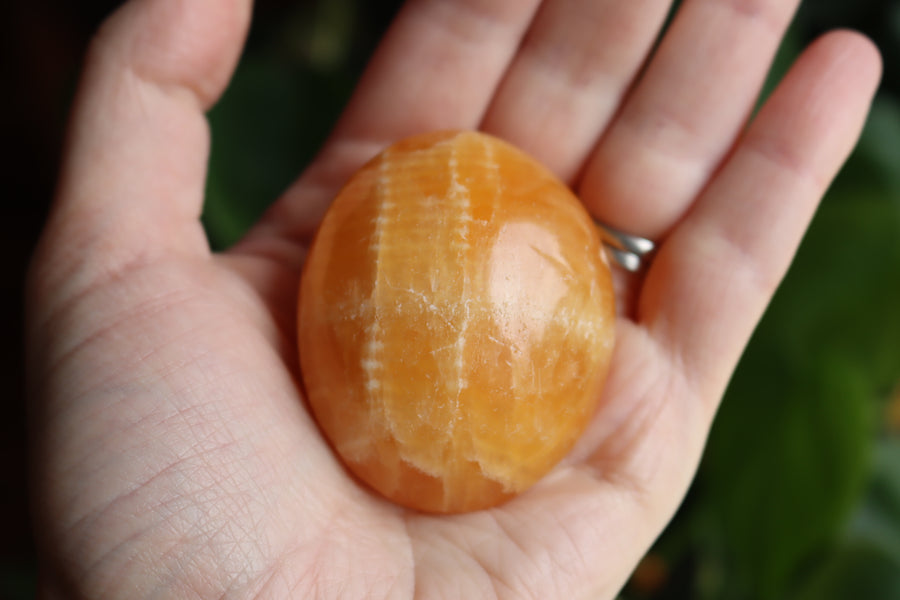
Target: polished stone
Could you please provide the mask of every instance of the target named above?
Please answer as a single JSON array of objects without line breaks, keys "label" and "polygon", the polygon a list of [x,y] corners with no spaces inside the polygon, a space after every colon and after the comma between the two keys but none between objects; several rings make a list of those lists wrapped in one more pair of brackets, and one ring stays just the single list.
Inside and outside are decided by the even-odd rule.
[{"label": "polished stone", "polygon": [[594,412],[614,344],[614,303],[610,272],[593,222],[572,192],[536,161],[496,138],[472,132],[439,132],[410,138],[393,145],[358,171],[335,199],[320,228],[305,265],[299,301],[299,347],[303,381],[310,406],[324,433],[351,473],[394,502],[428,512],[459,512],[491,507],[524,490],[541,478],[568,452]]}]

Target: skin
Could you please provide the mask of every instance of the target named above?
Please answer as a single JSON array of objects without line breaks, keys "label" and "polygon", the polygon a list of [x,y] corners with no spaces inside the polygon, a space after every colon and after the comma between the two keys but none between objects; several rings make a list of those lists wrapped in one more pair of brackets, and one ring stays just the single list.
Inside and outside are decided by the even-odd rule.
[{"label": "skin", "polygon": [[[374,57],[349,106],[320,155],[241,242],[224,254],[211,254],[199,221],[209,139],[204,113],[224,89],[240,53],[251,9],[249,0],[130,0],[103,25],[91,47],[75,105],[55,203],[29,273],[27,330],[34,432],[34,502],[44,598],[612,598],[673,514],[692,479],[718,403],[743,347],[779,282],[824,190],[855,143],[880,75],[880,57],[870,42],[853,32],[830,32],[806,50],[753,121],[746,124],[767,67],[797,2],[789,0],[686,0],[653,57],[647,60],[670,3],[665,0],[410,0],[401,12]],[[309,238],[337,187],[364,161],[389,142],[408,134],[445,127],[483,129],[523,147],[569,182],[598,219],[661,243],[648,271],[622,283],[626,291],[610,377],[597,418],[567,460],[527,493],[496,509],[449,518],[407,512],[374,496],[351,480],[324,443],[298,392],[294,313],[298,277]]]}]

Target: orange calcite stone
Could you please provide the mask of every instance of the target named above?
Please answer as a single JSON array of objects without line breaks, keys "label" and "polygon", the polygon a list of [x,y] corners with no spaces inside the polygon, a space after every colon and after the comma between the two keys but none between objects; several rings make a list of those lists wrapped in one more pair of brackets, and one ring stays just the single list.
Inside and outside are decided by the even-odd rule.
[{"label": "orange calcite stone", "polygon": [[573,193],[537,162],[497,138],[471,132],[440,132],[409,138],[390,147],[355,174],[334,201],[321,226],[305,265],[299,304],[299,348],[303,380],[309,403],[325,435],[351,472],[390,500],[422,511],[451,513],[491,507],[531,486],[567,454],[595,410],[613,346],[614,304],[610,272],[593,223]]}]

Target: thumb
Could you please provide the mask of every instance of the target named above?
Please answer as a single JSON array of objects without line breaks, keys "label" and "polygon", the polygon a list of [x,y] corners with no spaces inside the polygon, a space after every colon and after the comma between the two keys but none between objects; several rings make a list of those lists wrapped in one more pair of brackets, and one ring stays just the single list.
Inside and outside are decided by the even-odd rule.
[{"label": "thumb", "polygon": [[92,278],[101,277],[164,253],[203,255],[209,251],[198,219],[202,206],[209,138],[204,113],[221,94],[239,57],[250,16],[252,0],[130,0],[105,22],[91,43],[73,108],[56,198],[32,268],[32,282],[64,284],[86,289]]}]

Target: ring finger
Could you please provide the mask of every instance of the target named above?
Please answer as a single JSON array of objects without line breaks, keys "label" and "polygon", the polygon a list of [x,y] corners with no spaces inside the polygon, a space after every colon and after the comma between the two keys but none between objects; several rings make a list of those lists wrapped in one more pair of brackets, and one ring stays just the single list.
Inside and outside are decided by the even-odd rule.
[{"label": "ring finger", "polygon": [[772,59],[799,1],[795,0],[686,0],[644,74],[587,163],[578,190],[584,202],[598,219],[615,227],[650,238],[662,236],[679,219],[729,151],[755,103]]}]

